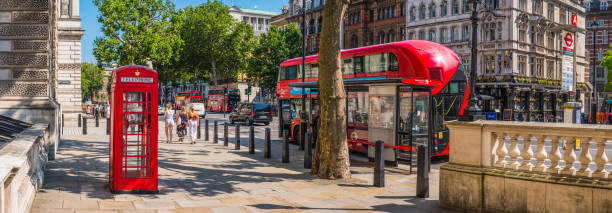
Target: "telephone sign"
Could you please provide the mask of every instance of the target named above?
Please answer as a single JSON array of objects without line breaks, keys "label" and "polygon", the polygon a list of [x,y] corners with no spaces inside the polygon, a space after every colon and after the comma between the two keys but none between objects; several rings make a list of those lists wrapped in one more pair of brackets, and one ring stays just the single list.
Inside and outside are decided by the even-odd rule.
[{"label": "telephone sign", "polygon": [[578,19],[577,14],[572,14],[571,19],[571,21],[572,25],[577,26]]}]

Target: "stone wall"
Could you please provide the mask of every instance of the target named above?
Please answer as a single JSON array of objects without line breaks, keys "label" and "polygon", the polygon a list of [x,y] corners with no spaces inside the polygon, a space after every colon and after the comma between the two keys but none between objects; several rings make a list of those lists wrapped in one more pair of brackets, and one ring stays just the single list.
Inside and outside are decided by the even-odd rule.
[{"label": "stone wall", "polygon": [[43,184],[44,176],[44,169],[46,165],[49,153],[50,141],[49,126],[46,124],[37,124],[32,127],[17,135],[15,139],[0,149],[0,162],[4,162],[0,166],[0,199],[4,202],[0,202],[0,212],[17,213],[24,213],[30,210],[36,191]]},{"label": "stone wall", "polygon": [[67,119],[76,118],[77,114],[81,112],[81,102],[82,98],[81,93],[81,38],[84,33],[81,27],[81,19],[79,13],[79,0],[58,0],[58,6],[57,11],[59,15],[57,25],[57,48],[56,52],[57,72],[57,99],[61,106],[61,112],[65,114]]}]

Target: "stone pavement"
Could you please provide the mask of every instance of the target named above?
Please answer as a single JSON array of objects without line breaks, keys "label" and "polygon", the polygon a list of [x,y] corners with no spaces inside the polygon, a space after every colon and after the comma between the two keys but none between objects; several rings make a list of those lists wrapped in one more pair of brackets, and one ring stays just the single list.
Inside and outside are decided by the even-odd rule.
[{"label": "stone pavement", "polygon": [[[439,165],[434,165],[430,174],[430,199],[419,199],[415,197],[416,175],[409,175],[405,166],[388,169],[386,175],[386,188],[372,187],[372,175],[373,167],[371,163],[355,160],[351,161],[352,179],[342,181],[317,179],[310,175],[308,169],[303,169],[302,152],[298,151],[296,146],[291,146],[291,164],[282,164],[280,158],[280,143],[277,139],[272,145],[272,159],[265,159],[260,144],[254,155],[248,154],[248,149],[233,150],[233,136],[230,134],[230,147],[224,147],[221,139],[217,145],[210,142],[199,141],[196,145],[174,143],[166,144],[162,129],[160,129],[159,157],[159,179],[160,193],[144,195],[120,194],[110,194],[108,187],[108,138],[105,134],[105,123],[101,123],[99,128],[91,127],[87,136],[64,134],[56,160],[50,161],[45,173],[45,184],[37,194],[31,212],[115,212],[119,213],[140,212],[300,212],[454,212],[450,210],[438,208],[438,193]],[[242,133],[242,144],[248,144],[248,134]],[[234,133],[231,126],[230,133]]]}]

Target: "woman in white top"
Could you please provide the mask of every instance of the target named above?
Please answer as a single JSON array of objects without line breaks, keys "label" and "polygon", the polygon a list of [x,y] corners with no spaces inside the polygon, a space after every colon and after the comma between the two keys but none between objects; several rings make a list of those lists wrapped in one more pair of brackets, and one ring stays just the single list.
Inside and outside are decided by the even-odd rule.
[{"label": "woman in white top", "polygon": [[166,141],[168,143],[172,142],[172,137],[173,127],[175,126],[174,117],[174,111],[172,110],[172,106],[171,104],[167,104],[165,109],[164,112],[165,127]]}]

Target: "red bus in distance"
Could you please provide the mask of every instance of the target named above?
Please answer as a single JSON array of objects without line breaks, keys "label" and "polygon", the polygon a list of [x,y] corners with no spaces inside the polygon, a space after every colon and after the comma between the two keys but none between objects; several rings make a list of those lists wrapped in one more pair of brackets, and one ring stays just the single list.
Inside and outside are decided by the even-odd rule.
[{"label": "red bus in distance", "polygon": [[[342,69],[344,81],[374,81],[387,79],[400,80],[405,84],[430,86],[433,99],[433,109],[433,139],[432,156],[448,155],[448,129],[442,122],[449,120],[456,120],[466,107],[469,94],[466,72],[457,54],[445,46],[430,41],[414,40],[396,42],[345,50],[341,51]],[[283,129],[288,130],[290,138],[298,140],[300,120],[302,88],[289,86],[290,83],[302,82],[302,58],[295,58],[281,62],[277,87],[277,93],[279,100],[279,108],[283,118],[279,120]],[[367,151],[367,146],[363,142],[375,142],[368,139],[369,99],[368,87],[356,88],[347,87],[347,136],[350,150]],[[318,55],[306,56],[306,82],[316,82],[318,78]],[[398,132],[407,131],[414,135],[415,129],[408,129],[415,121],[419,114],[400,113],[398,121]],[[307,99],[306,120],[311,119],[317,113],[309,110],[317,108],[317,93],[316,88],[306,88],[305,92],[311,99]],[[423,110],[431,105],[425,102],[415,101],[409,106]],[[396,146],[407,146],[405,137],[413,137],[399,135]],[[392,108],[403,106],[399,104]]]},{"label": "red bus in distance", "polygon": [[240,90],[236,89],[227,88],[227,97],[225,93],[226,88],[213,88],[209,90],[208,97],[207,110],[210,112],[229,112],[233,111],[236,106],[240,101]]}]

